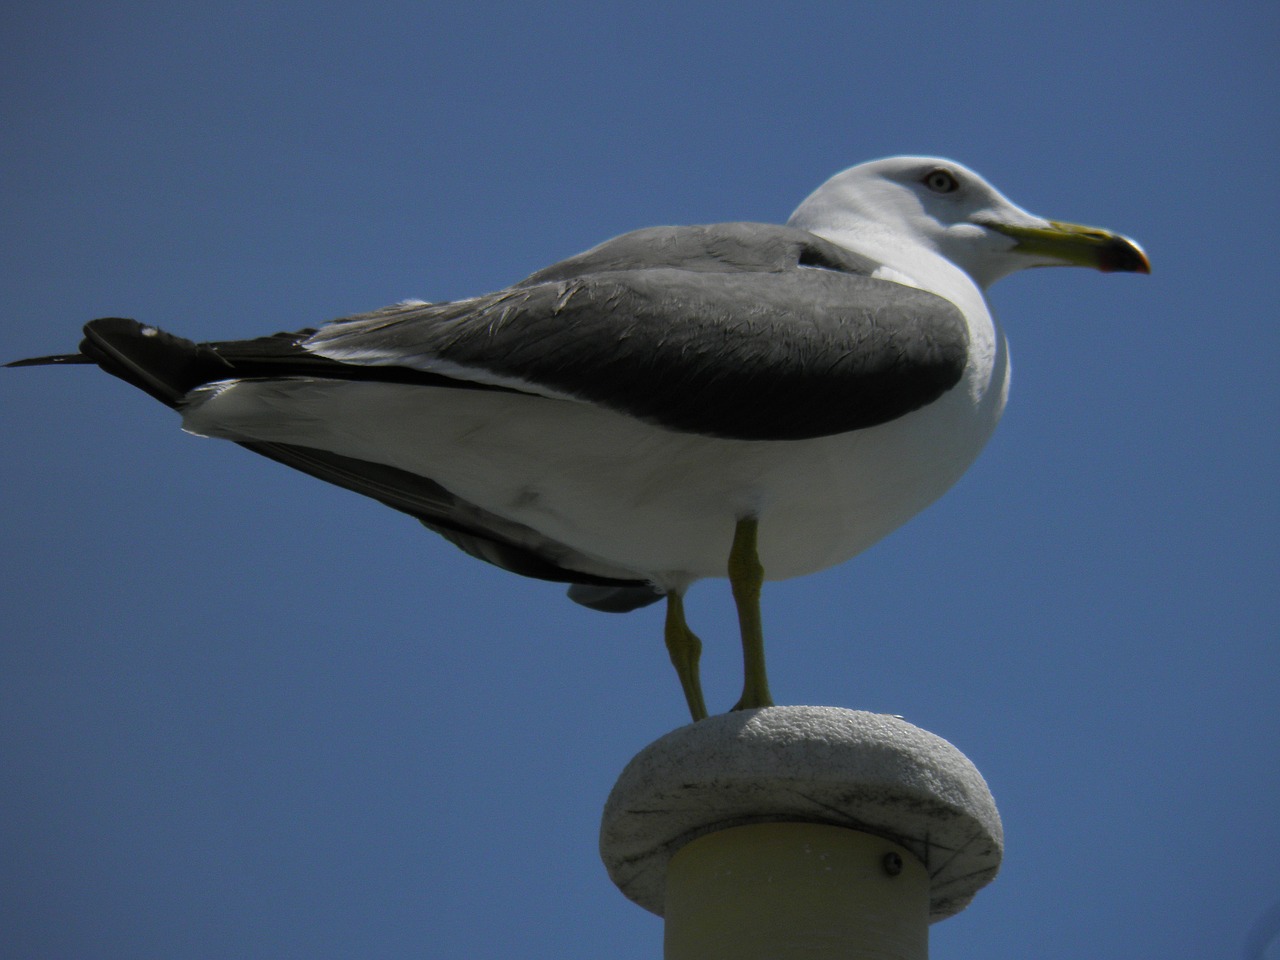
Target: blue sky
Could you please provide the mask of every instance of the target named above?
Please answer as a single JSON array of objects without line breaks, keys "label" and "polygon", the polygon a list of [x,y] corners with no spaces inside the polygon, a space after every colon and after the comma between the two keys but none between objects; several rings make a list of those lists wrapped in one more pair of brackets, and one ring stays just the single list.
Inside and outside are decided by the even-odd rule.
[{"label": "blue sky", "polygon": [[[844,567],[766,588],[764,609],[776,699],[895,712],[957,744],[987,776],[1008,832],[1004,871],[965,913],[932,928],[934,957],[1243,957],[1250,927],[1280,899],[1276,444],[1280,396],[1275,286],[1277,13],[1273,5],[1236,3],[910,4],[234,3],[10,4],[0,36],[4,267],[0,274],[0,358],[70,350],[90,317],[128,315],[195,338],[232,338],[303,326],[410,297],[444,299],[486,292],[620,232],[649,224],[782,219],[813,187],[844,166],[892,153],[937,153],[973,166],[1028,210],[1128,232],[1149,250],[1151,278],[1063,270],[1020,273],[992,290],[1015,359],[1011,404],[995,439],[957,488],[906,527]],[[467,558],[399,514],[221,443],[184,436],[171,413],[127,385],[85,368],[2,371],[3,625],[0,653],[0,953],[15,958],[658,957],[662,924],[613,889],[595,852],[600,807],[628,758],[686,717],[653,609],[616,618],[572,606],[553,585],[521,580]],[[740,670],[726,584],[708,581],[689,595],[713,710],[735,699]]]}]

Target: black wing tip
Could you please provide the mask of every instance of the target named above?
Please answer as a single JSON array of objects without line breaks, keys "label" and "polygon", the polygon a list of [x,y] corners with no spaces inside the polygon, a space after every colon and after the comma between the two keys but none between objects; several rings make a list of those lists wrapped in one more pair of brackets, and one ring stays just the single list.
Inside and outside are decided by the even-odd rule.
[{"label": "black wing tip", "polygon": [[107,317],[90,321],[84,328],[84,338],[80,345],[81,353],[108,373],[140,389],[173,408],[189,390],[213,378],[226,364],[212,352],[190,340],[176,336],[129,318]]},{"label": "black wing tip", "polygon": [[131,318],[113,317],[104,317],[89,321],[83,328],[84,340],[81,345],[81,353],[87,353],[86,346],[115,350],[128,345],[140,343],[155,343],[176,346],[185,352],[197,346],[194,342],[168,333],[156,327],[144,324]]},{"label": "black wing tip", "polygon": [[[97,341],[102,343],[120,338],[132,338],[147,335],[147,329],[136,320],[116,317],[106,317],[93,320],[86,324],[83,329],[84,340],[91,343]],[[73,354],[60,354],[26,358],[8,362],[2,365],[7,368],[77,364],[97,364],[98,360],[85,352],[86,343],[82,342],[81,352]]]},{"label": "black wing tip", "polygon": [[91,364],[95,362],[82,354],[63,354],[28,358],[7,362],[2,365],[7,368],[14,368],[38,366],[79,364]]},{"label": "black wing tip", "polygon": [[147,393],[169,406],[174,407],[189,390],[219,373],[226,365],[216,353],[193,342],[129,318],[104,317],[92,320],[84,326],[78,353],[27,358],[3,364],[7,367],[47,366],[91,364]]}]

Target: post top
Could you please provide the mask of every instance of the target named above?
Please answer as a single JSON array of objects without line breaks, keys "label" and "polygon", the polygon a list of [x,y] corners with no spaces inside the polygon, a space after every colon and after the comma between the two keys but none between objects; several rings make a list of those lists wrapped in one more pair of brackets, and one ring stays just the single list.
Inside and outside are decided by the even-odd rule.
[{"label": "post top", "polygon": [[740,824],[771,821],[819,823],[842,826],[889,839],[914,853],[930,872],[930,922],[959,913],[996,874],[1004,848],[1000,818],[987,785],[975,766],[948,742],[897,717],[832,707],[790,706],[741,711],[716,716],[676,729],[642,750],[622,772],[606,804],[601,827],[600,852],[611,877],[626,896],[657,915],[664,911],[667,864],[679,849],[697,837]]}]

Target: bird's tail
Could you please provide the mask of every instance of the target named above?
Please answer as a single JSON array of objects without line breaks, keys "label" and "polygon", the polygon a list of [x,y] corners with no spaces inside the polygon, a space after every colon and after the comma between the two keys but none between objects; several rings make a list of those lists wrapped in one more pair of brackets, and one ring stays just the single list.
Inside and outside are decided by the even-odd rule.
[{"label": "bird's tail", "polygon": [[[559,565],[569,551],[521,525],[490,514],[456,496],[432,480],[387,465],[349,458],[329,451],[284,443],[243,440],[238,445],[295,469],[376,500],[412,516],[472,556],[524,576],[575,584],[574,600],[596,609],[619,612],[654,602],[662,596],[643,581],[617,576],[591,574]],[[335,376],[341,379],[394,379],[396,372],[383,367],[362,367],[311,355],[299,345],[313,330],[278,334],[250,340],[200,344],[126,318],[101,318],[86,324],[79,353],[32,358],[5,364],[10,367],[92,364],[176,409],[192,391],[203,384],[241,377]],[[443,382],[445,378],[412,370],[399,372],[404,382]]]}]

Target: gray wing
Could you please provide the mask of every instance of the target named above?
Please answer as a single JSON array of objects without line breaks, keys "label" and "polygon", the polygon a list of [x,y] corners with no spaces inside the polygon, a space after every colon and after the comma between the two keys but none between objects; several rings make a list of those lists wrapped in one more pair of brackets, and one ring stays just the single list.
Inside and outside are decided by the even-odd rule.
[{"label": "gray wing", "polygon": [[464,301],[435,304],[406,304],[331,324],[304,342],[307,351],[348,364],[417,369],[449,377],[593,403],[673,430],[743,440],[789,440],[836,434],[884,423],[931,403],[958,382],[968,357],[967,325],[956,305],[919,289],[866,276],[874,264],[804,231],[763,224],[722,224],[713,226],[653,228],[626,235],[542,271],[504,291]]}]

